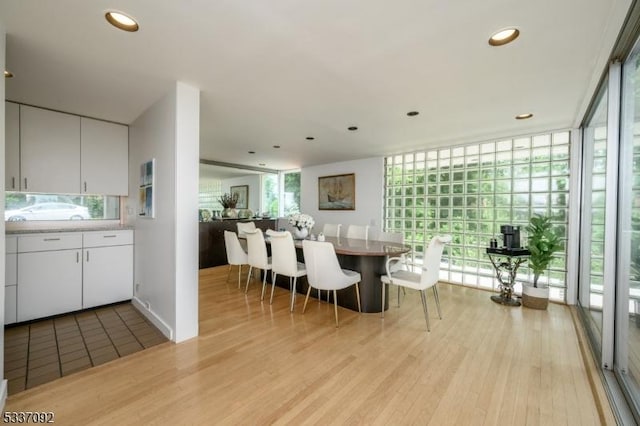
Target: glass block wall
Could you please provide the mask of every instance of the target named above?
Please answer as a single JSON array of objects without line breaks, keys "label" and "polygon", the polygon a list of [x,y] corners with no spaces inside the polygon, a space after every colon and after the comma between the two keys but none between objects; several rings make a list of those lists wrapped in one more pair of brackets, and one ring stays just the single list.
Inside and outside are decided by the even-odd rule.
[{"label": "glass block wall", "polygon": [[[533,213],[551,214],[558,232],[566,243],[567,236],[570,132],[563,131],[538,135],[395,155],[385,158],[385,195],[384,228],[388,231],[404,233],[405,243],[412,246],[414,262],[420,264],[429,241],[434,235],[451,234],[453,241],[445,249],[440,275],[442,280],[479,288],[498,289],[498,284],[485,250],[491,238],[497,237],[500,245],[500,225],[508,224],[521,226],[524,246],[526,242],[525,226]],[[565,300],[566,251],[564,247],[562,252],[557,253],[546,274],[540,278],[552,285],[550,297],[555,300]],[[532,281],[532,275],[527,267],[520,268],[518,280]]]}]

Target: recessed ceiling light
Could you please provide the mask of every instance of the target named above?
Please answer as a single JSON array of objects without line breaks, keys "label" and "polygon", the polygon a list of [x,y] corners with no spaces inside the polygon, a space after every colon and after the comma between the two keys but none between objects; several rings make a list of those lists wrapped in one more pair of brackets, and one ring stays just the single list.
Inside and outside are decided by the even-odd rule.
[{"label": "recessed ceiling light", "polygon": [[354,126],[351,126],[349,127],[348,128],[349,131],[354,131],[358,130],[358,127]]},{"label": "recessed ceiling light", "polygon": [[313,137],[309,136],[305,138],[307,139],[305,140],[309,140],[310,141],[316,139]]},{"label": "recessed ceiling light", "polygon": [[417,111],[411,111],[407,113],[407,116],[414,117],[412,116],[416,116],[420,113]]},{"label": "recessed ceiling light", "polygon": [[4,77],[7,78],[12,78],[14,75],[10,71],[4,70]]},{"label": "recessed ceiling light", "polygon": [[520,114],[515,116],[515,119],[520,120],[528,119],[534,116],[533,115],[532,113],[526,113],[524,114]]},{"label": "recessed ceiling light", "polygon": [[132,18],[128,16],[121,12],[110,11],[105,13],[105,17],[108,22],[112,25],[119,29],[130,32],[134,32],[138,31],[139,27],[138,23]]},{"label": "recessed ceiling light", "polygon": [[511,28],[507,29],[501,30],[494,34],[489,38],[488,43],[492,46],[501,46],[509,43],[516,39],[519,35],[519,30],[515,28]]},{"label": "recessed ceiling light", "polygon": [[249,154],[255,154],[255,151],[248,151]]},{"label": "recessed ceiling light", "polygon": [[273,145],[273,148],[278,149],[280,148],[280,145]]}]

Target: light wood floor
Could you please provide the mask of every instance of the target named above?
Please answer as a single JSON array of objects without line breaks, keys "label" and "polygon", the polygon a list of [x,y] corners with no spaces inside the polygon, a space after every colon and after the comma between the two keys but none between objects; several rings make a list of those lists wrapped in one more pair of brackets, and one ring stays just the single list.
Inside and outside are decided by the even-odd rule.
[{"label": "light wood floor", "polygon": [[439,321],[430,292],[431,333],[426,333],[419,295],[409,291],[400,309],[396,307],[395,296],[383,322],[378,314],[360,314],[340,308],[340,329],[334,326],[333,306],[314,300],[302,315],[302,297],[298,298],[295,313],[288,313],[288,292],[277,288],[273,306],[259,301],[259,285],[254,281],[246,297],[233,281],[226,283],[226,266],[200,271],[200,337],[180,344],[166,343],[9,397],[5,411],[53,411],[58,424],[378,424],[382,425],[415,424],[428,425],[464,424],[537,425],[562,424],[588,425],[602,423],[586,372],[569,308],[553,304],[545,311],[505,307],[492,303],[487,292],[443,284],[439,286],[444,319]]}]

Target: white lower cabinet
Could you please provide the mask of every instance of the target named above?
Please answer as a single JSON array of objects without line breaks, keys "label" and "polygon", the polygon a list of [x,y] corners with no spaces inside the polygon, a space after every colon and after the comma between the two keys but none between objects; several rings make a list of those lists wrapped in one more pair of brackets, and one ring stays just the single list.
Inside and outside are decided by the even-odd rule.
[{"label": "white lower cabinet", "polygon": [[84,250],[83,281],[83,309],[131,299],[133,295],[133,245],[86,248]]},{"label": "white lower cabinet", "polygon": [[5,238],[6,249],[5,266],[5,324],[11,324],[17,322],[17,237],[13,236],[9,236]]},{"label": "white lower cabinet", "polygon": [[[105,232],[101,231],[89,232],[33,234],[7,237],[7,243],[5,287],[5,324],[30,320],[131,299],[133,295],[133,230]],[[11,264],[17,265],[12,269]]]},{"label": "white lower cabinet", "polygon": [[18,321],[24,321],[82,309],[82,264],[80,260],[81,249],[73,249],[65,250],[19,253],[18,258],[18,267],[17,316]]}]

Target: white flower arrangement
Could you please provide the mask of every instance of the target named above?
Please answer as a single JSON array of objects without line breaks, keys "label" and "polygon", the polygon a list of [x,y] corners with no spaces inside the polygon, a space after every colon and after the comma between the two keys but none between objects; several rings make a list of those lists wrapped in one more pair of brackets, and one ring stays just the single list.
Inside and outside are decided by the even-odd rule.
[{"label": "white flower arrangement", "polygon": [[299,213],[289,215],[288,219],[288,223],[294,226],[299,229],[305,229],[303,228],[311,229],[315,224],[314,219],[310,215]]}]

